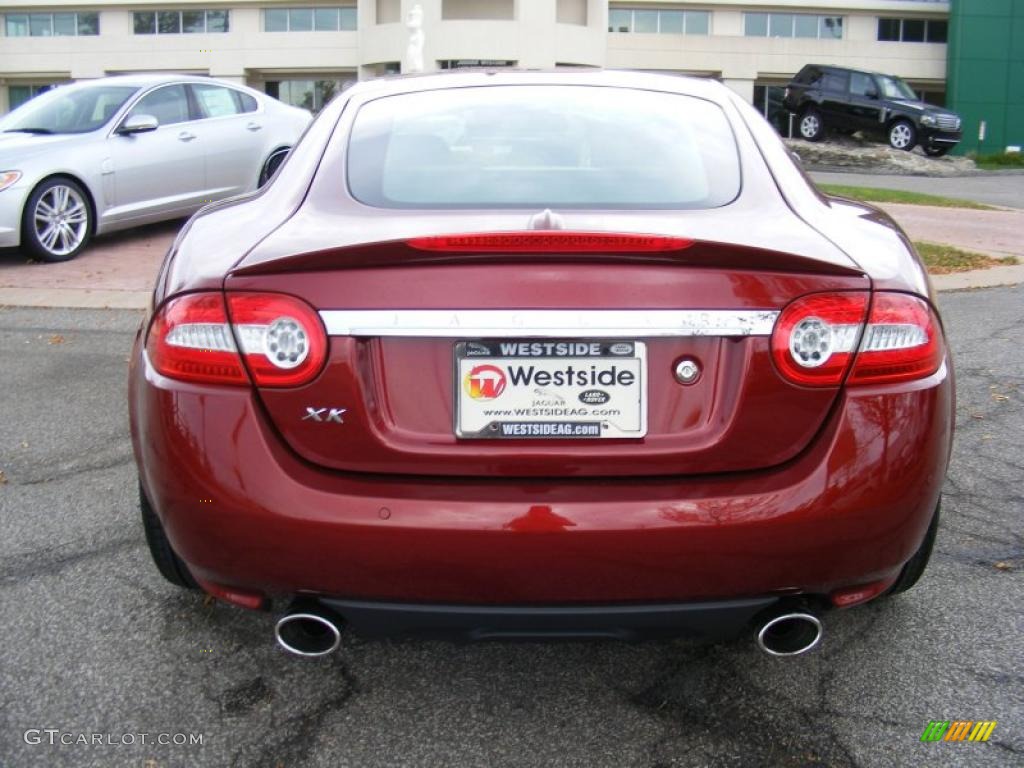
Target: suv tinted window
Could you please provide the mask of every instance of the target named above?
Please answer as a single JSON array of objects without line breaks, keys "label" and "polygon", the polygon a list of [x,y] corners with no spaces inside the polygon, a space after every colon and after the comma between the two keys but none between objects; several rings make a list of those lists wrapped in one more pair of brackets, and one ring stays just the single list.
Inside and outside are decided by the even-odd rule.
[{"label": "suv tinted window", "polygon": [[846,91],[848,78],[846,71],[826,71],[821,82],[821,89],[829,91]]},{"label": "suv tinted window", "polygon": [[796,79],[797,84],[810,85],[821,79],[822,71],[814,67],[805,67],[798,75]]},{"label": "suv tinted window", "polygon": [[854,95],[865,96],[872,94],[877,95],[878,91],[873,77],[861,72],[850,72],[850,93]]},{"label": "suv tinted window", "polygon": [[648,91],[575,86],[500,86],[451,89],[383,97],[362,106],[354,121],[348,154],[348,180],[352,194],[360,201],[375,206],[405,208],[555,207],[600,208],[703,208],[724,205],[738,195],[740,180],[737,148],[729,122],[720,108],[704,99]]}]

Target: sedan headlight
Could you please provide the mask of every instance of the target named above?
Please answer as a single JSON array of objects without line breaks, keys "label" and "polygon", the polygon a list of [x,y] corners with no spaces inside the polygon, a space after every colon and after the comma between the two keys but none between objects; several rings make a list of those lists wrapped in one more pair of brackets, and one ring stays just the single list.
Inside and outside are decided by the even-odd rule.
[{"label": "sedan headlight", "polygon": [[922,116],[920,123],[925,126],[936,126],[938,122],[936,116],[927,114]]},{"label": "sedan headlight", "polygon": [[22,175],[20,171],[9,170],[11,171],[0,171],[0,191],[11,186],[19,180]]}]

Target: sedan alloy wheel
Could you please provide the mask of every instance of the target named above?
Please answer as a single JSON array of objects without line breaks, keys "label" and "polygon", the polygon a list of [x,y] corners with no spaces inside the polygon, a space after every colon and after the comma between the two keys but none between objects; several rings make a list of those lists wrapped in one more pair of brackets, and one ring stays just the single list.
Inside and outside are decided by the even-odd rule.
[{"label": "sedan alloy wheel", "polygon": [[79,253],[88,241],[92,230],[92,214],[84,192],[78,184],[68,179],[53,179],[43,184],[30,196],[26,211],[23,231],[27,245],[35,255],[45,261],[63,261],[71,259]]}]

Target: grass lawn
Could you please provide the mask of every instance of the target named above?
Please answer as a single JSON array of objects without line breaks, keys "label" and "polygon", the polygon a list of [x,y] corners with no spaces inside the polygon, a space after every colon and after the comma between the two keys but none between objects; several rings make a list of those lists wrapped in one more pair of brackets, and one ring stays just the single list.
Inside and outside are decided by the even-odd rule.
[{"label": "grass lawn", "polygon": [[971,201],[905,191],[866,187],[824,184],[817,186],[827,194],[845,197],[867,202],[878,202],[901,203],[942,207],[965,208],[981,210],[999,210],[993,207]]},{"label": "grass lawn", "polygon": [[966,251],[950,246],[919,241],[914,243],[917,250],[931,274],[946,274],[1006,265],[1018,264],[1017,260],[1013,258],[1000,259],[977,253]]},{"label": "grass lawn", "polygon": [[1003,153],[975,156],[974,160],[977,167],[986,170],[998,170],[1011,168],[1024,169],[1024,154],[1018,152],[1013,154]]}]

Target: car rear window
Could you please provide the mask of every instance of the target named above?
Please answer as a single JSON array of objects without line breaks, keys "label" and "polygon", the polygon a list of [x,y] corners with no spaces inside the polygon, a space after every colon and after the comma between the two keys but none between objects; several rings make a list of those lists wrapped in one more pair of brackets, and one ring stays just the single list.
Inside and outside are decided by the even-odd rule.
[{"label": "car rear window", "polygon": [[510,207],[617,208],[708,208],[721,206],[736,198],[740,187],[740,169],[735,138],[723,110],[712,102],[683,95],[619,88],[580,86],[494,86],[445,89],[383,97],[363,105],[354,119],[348,150],[348,184],[354,198],[369,205],[388,208],[501,208]]}]

